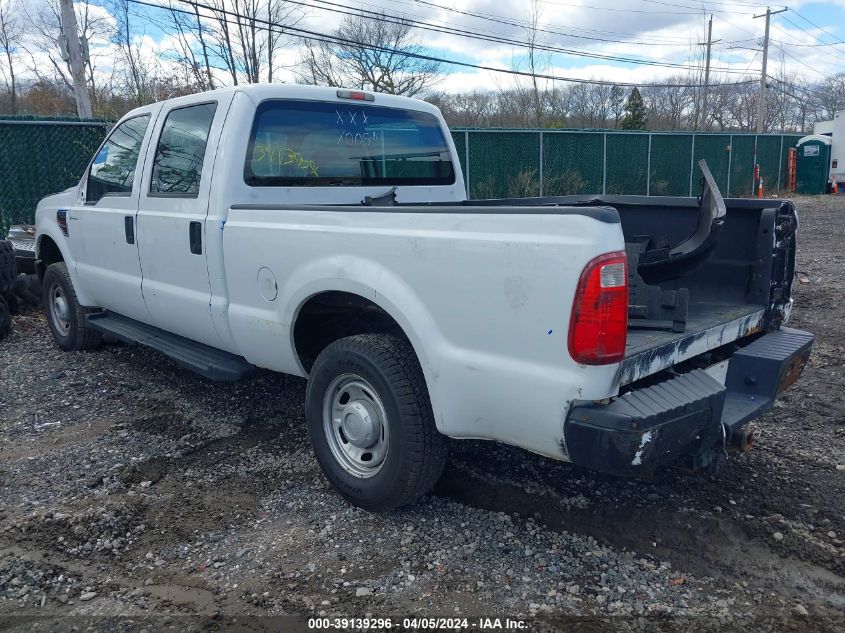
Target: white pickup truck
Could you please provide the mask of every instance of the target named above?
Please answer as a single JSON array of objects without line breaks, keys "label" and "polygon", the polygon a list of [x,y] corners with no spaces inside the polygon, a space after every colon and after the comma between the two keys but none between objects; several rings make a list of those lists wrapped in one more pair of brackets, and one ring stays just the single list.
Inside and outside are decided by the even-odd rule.
[{"label": "white pickup truck", "polygon": [[68,351],[95,348],[105,335],[151,347],[213,380],[244,379],[258,367],[308,378],[306,423],[316,456],[330,483],[354,504],[379,511],[413,501],[434,486],[446,461],[447,438],[482,438],[505,442],[554,458],[619,475],[646,475],[669,463],[705,469],[731,449],[749,449],[754,433],[748,422],[771,408],[777,393],[797,379],[810,353],[812,335],[780,326],[790,315],[797,218],[792,202],[776,200],[723,200],[703,164],[702,196],[695,198],[584,196],[468,201],[455,146],[437,107],[409,98],[319,87],[254,84],[183,97],[133,110],[112,129],[77,186],[41,201],[37,211],[36,259],[50,328],[57,344]]}]

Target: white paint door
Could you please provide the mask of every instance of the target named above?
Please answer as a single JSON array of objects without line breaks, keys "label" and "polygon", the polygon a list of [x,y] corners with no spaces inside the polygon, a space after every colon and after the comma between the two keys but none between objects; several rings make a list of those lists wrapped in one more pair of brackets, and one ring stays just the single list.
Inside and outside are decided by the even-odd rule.
[{"label": "white paint door", "polygon": [[147,156],[138,216],[138,241],[141,266],[144,271],[142,289],[144,299],[152,317],[153,324],[163,329],[212,346],[221,347],[221,342],[214,325],[210,308],[211,297],[207,261],[207,240],[217,238],[212,227],[207,227],[208,203],[212,172],[223,121],[231,99],[231,94],[205,103],[171,107],[162,110]]},{"label": "white paint door", "polygon": [[144,156],[141,151],[150,136],[158,106],[151,106],[148,111],[121,122],[112,131],[97,153],[87,173],[78,204],[67,210],[68,237],[75,260],[79,282],[89,296],[101,307],[141,321],[149,321],[150,316],[144,303],[141,288],[142,271],[138,254],[136,218]]}]

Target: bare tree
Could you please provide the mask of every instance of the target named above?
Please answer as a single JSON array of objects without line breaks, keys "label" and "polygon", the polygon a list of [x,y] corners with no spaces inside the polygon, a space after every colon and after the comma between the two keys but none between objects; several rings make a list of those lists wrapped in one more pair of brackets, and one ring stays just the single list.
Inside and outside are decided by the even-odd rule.
[{"label": "bare tree", "polygon": [[[28,69],[43,86],[51,82],[56,82],[68,90],[72,90],[72,79],[68,68],[60,53],[57,43],[63,33],[58,0],[47,0],[43,3],[22,5],[25,18],[25,29],[27,33],[27,51],[31,60]],[[74,7],[80,34],[89,42],[112,39],[113,34],[112,24],[100,14],[95,13],[90,3],[76,2]],[[98,56],[92,52],[84,61],[85,74],[95,111],[102,98],[108,97],[109,87],[100,85],[103,76],[97,69]],[[48,66],[44,66],[42,58],[47,58]]]},{"label": "bare tree", "polygon": [[816,99],[816,113],[819,119],[824,120],[833,119],[836,111],[845,109],[845,73],[840,73],[826,78],[817,86],[815,91]]},{"label": "bare tree", "polygon": [[179,3],[177,7],[172,0],[168,4],[168,22],[161,27],[172,33],[176,41],[176,61],[183,67],[189,84],[200,90],[211,90],[215,88],[215,82],[211,66],[207,32],[208,28],[200,14],[198,5],[192,5],[192,15],[186,12],[186,5]]},{"label": "bare tree", "polygon": [[153,101],[152,81],[153,69],[144,57],[139,41],[143,39],[143,32],[139,34],[132,25],[129,0],[113,0],[113,10],[117,24],[113,37],[113,41],[121,51],[122,61],[125,67],[125,86],[132,100],[139,106]]},{"label": "bare tree", "polygon": [[650,127],[656,129],[679,130],[696,127],[697,118],[697,92],[696,88],[681,87],[672,84],[684,84],[683,77],[675,77],[665,80],[665,86],[645,88],[641,91],[648,104]]},{"label": "bare tree", "polygon": [[495,103],[492,92],[486,91],[473,91],[466,93],[448,93],[440,92],[429,95],[427,100],[439,108],[450,125],[465,127],[485,127],[491,125],[491,121],[496,111]]},{"label": "bare tree", "polygon": [[267,65],[267,82],[273,83],[275,71],[279,70],[277,52],[292,40],[285,33],[284,27],[296,26],[305,16],[300,8],[284,0],[267,0],[266,7],[268,19],[275,27],[268,32],[266,49]]},{"label": "bare tree", "polygon": [[220,59],[234,86],[243,83],[273,82],[279,68],[278,51],[292,40],[287,30],[299,23],[304,16],[301,5],[283,0],[206,0],[208,8],[200,14],[196,6],[198,24],[206,23],[204,37],[206,64],[209,56]]},{"label": "bare tree", "polygon": [[10,109],[12,114],[17,114],[17,88],[15,72],[15,63],[13,57],[19,45],[23,32],[19,23],[15,4],[10,0],[0,0],[0,47],[6,58],[7,68],[9,79]]},{"label": "bare tree", "polygon": [[543,98],[537,75],[547,69],[549,61],[549,55],[539,55],[537,48],[539,43],[539,28],[543,7],[542,0],[530,0],[528,7],[527,46],[527,58],[528,70],[531,76],[531,86],[534,126],[539,128],[543,126],[544,112]]},{"label": "bare tree", "polygon": [[407,21],[382,14],[378,17],[351,16],[346,18],[334,34],[331,41],[305,42],[305,51],[300,62],[299,75],[301,81],[313,84],[371,89],[378,92],[411,96],[417,95],[429,89],[439,78],[441,67],[439,62],[418,57],[425,54],[425,50],[419,40],[413,36],[411,24]]}]

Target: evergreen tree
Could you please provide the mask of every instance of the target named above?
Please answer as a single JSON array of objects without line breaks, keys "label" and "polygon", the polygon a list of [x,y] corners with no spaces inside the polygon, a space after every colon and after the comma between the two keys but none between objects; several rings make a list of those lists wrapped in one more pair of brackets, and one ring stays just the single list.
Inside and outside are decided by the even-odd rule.
[{"label": "evergreen tree", "polygon": [[643,130],[647,128],[648,118],[647,110],[643,99],[638,89],[634,86],[624,106],[624,112],[620,124],[620,129],[633,130]]}]

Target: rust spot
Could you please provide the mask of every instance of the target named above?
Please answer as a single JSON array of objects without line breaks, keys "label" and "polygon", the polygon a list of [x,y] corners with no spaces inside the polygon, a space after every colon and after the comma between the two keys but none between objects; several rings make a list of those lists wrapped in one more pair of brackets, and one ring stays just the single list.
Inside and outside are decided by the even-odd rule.
[{"label": "rust spot", "polygon": [[796,382],[802,373],[809,359],[810,353],[809,349],[792,359],[783,376],[778,387],[778,393],[779,393],[785,390]]}]

